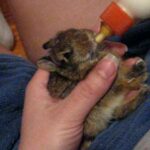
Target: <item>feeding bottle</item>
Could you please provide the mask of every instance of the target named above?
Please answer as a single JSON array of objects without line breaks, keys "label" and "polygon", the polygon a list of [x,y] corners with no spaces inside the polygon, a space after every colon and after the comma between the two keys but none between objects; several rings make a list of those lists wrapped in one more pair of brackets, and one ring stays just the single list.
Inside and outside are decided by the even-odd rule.
[{"label": "feeding bottle", "polygon": [[139,20],[145,19],[150,17],[150,0],[115,0],[117,1],[113,1],[104,11],[101,15],[100,18],[102,21],[101,29],[99,33],[97,35],[95,39],[96,39],[96,42],[100,42],[104,40],[107,37],[111,35],[118,35],[120,36],[126,32],[129,28],[133,26],[136,21]]}]

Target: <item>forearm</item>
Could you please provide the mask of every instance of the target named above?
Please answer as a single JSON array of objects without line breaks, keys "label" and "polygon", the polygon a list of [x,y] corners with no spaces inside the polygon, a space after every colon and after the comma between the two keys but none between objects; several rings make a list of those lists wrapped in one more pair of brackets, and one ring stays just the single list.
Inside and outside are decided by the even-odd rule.
[{"label": "forearm", "polygon": [[81,0],[83,1],[78,0],[74,1],[64,0],[61,1],[61,4],[59,0],[50,0],[52,1],[46,0],[42,1],[40,0],[32,1],[28,0],[24,1],[16,0],[9,0],[10,7],[12,8],[12,13],[13,13],[22,39],[25,47],[29,56],[31,60],[35,61],[44,54],[44,52],[42,48],[42,44],[47,40],[56,34],[57,31],[63,30],[67,28],[90,28],[90,30],[94,26],[99,24],[99,17],[100,11],[102,11],[108,3],[111,0],[97,0],[93,1]]}]

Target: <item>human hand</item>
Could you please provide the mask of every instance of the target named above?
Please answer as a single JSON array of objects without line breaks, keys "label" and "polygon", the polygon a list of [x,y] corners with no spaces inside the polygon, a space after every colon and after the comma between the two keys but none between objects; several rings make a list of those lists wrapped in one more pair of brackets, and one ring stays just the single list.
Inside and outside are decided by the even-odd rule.
[{"label": "human hand", "polygon": [[86,117],[92,108],[106,92],[115,78],[118,66],[118,61],[116,57],[112,55],[108,55],[97,64],[96,66],[86,78],[86,79],[80,82],[71,93],[70,95],[63,100],[58,99],[51,97],[48,90],[47,91],[47,86],[49,78],[49,73],[43,70],[38,70],[28,85],[26,92],[24,109],[22,125],[20,147],[19,145],[20,150],[26,150],[30,149],[35,150],[74,150],[78,148],[82,137],[83,131],[83,124]]}]

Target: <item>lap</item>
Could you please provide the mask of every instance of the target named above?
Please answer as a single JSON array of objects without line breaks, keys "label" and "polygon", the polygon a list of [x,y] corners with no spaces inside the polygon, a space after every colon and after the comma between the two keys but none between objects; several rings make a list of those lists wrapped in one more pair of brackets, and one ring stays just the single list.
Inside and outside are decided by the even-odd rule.
[{"label": "lap", "polygon": [[25,90],[26,86],[36,70],[35,66],[29,62],[19,57],[14,56],[12,55],[0,54],[0,140],[1,138],[0,146],[2,150],[12,149],[16,142],[19,138],[19,134],[21,123],[21,119],[23,106]]}]

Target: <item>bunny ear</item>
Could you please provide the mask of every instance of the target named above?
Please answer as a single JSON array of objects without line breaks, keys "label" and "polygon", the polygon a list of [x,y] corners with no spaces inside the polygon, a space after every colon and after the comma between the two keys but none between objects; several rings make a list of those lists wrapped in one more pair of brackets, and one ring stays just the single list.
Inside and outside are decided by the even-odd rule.
[{"label": "bunny ear", "polygon": [[41,58],[39,61],[38,59],[37,65],[38,67],[47,71],[51,72],[55,72],[57,70],[57,66],[51,61],[46,58],[48,57],[45,57]]},{"label": "bunny ear", "polygon": [[54,47],[56,43],[55,40],[56,39],[51,39],[48,41],[44,44],[43,43],[43,48],[46,49],[48,49]]}]

